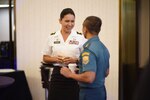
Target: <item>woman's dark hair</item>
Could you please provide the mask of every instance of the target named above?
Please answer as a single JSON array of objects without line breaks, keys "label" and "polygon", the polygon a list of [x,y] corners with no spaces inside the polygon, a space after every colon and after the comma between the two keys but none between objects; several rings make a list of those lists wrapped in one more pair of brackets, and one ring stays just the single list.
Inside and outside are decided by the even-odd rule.
[{"label": "woman's dark hair", "polygon": [[95,34],[95,33],[98,34],[100,32],[101,28],[102,22],[100,18],[95,16],[91,16],[87,17],[84,21],[83,26],[85,26],[88,30],[89,32]]},{"label": "woman's dark hair", "polygon": [[75,16],[75,15],[74,11],[70,8],[66,8],[64,9],[63,9],[60,15],[60,19],[62,20],[63,19],[65,15],[70,14],[71,14]]}]

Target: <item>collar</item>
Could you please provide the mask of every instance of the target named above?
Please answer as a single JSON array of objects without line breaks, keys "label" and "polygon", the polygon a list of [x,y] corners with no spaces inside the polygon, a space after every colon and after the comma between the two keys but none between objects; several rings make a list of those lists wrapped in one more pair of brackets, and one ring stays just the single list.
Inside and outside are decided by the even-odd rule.
[{"label": "collar", "polygon": [[100,40],[98,36],[95,36],[89,39],[88,40],[84,45],[84,47],[89,47],[91,43],[91,42]]}]

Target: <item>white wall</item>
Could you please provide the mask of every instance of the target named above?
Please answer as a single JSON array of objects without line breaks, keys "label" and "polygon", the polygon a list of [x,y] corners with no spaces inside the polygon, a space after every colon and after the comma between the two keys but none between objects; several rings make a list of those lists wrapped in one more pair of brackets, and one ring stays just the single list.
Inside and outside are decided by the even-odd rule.
[{"label": "white wall", "polygon": [[108,100],[118,100],[118,69],[119,43],[119,31],[118,33],[119,27],[119,0],[65,0],[16,0],[16,21],[17,27],[16,25],[17,39],[17,63],[18,69],[23,70],[25,71],[29,85],[33,98],[33,100],[44,100],[44,89],[42,89],[40,72],[39,71],[40,63],[42,58],[41,51],[44,45],[46,39],[49,33],[53,32],[59,29],[60,27],[59,22],[58,24],[59,15],[62,9],[67,7],[71,7],[75,12],[76,16],[76,23],[75,30],[78,30],[80,33],[82,29],[82,23],[85,18],[90,15],[94,15],[98,16],[102,19],[103,23],[102,28],[100,35],[101,39],[108,48],[110,52],[111,57],[110,60],[110,74],[108,78],[106,80],[106,85],[108,93]]}]

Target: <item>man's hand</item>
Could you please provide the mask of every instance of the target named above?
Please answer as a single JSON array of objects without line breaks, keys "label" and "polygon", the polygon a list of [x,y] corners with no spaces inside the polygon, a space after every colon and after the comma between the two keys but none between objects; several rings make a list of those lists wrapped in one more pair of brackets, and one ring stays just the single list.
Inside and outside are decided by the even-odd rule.
[{"label": "man's hand", "polygon": [[70,78],[70,76],[72,73],[70,69],[66,67],[62,67],[60,71],[60,73],[64,76],[68,78]]}]

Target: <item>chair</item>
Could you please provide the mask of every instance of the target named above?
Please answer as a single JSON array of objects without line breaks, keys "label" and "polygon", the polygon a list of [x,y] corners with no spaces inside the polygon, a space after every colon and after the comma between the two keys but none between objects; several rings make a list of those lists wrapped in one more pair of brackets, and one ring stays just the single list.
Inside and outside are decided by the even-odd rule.
[{"label": "chair", "polygon": [[48,93],[49,87],[51,76],[52,71],[54,67],[55,66],[51,63],[47,63],[41,62],[41,68],[40,66],[41,74],[41,78],[42,86],[45,90],[45,100],[49,99],[48,98]]}]

